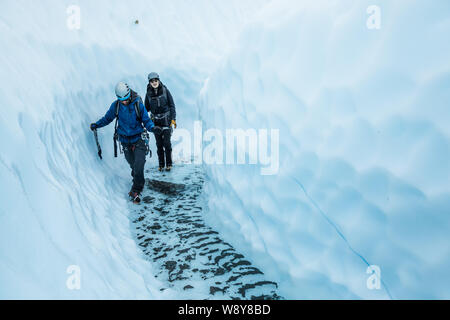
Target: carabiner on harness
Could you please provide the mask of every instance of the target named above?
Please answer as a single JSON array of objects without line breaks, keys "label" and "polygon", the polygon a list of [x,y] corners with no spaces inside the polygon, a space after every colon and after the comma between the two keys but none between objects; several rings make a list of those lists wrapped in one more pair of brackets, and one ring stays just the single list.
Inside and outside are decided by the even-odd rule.
[{"label": "carabiner on harness", "polygon": [[144,128],[144,130],[141,135],[141,139],[145,142],[146,148],[146,155],[150,154],[150,158],[152,157],[152,153],[150,148],[149,146],[149,142],[150,136],[146,128]]}]

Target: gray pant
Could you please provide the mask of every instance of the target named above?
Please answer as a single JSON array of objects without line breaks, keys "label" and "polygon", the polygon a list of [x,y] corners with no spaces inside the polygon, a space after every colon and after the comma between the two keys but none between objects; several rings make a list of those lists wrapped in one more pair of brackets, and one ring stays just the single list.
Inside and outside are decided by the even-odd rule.
[{"label": "gray pant", "polygon": [[133,185],[130,192],[142,192],[145,183],[144,172],[144,167],[146,160],[146,145],[143,139],[139,139],[136,143],[132,144],[128,144],[122,143],[123,148],[125,157],[132,171],[131,173],[133,178]]}]

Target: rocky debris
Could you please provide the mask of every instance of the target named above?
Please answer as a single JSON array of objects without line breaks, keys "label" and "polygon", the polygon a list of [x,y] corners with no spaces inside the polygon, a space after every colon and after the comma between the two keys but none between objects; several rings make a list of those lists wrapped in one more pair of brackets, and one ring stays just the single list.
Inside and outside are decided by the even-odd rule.
[{"label": "rocky debris", "polygon": [[[182,167],[185,176],[176,175],[174,171],[182,168],[176,166],[171,173],[154,173],[155,179],[147,179],[142,201],[148,207],[143,210],[138,206],[134,209],[132,222],[135,230],[135,237],[146,258],[152,261],[158,271],[157,276],[159,280],[167,281],[168,287],[182,291],[205,290],[201,294],[207,299],[217,295],[226,299],[282,299],[277,293],[278,283],[266,280],[262,271],[253,266],[251,262],[238,252],[228,243],[222,240],[219,233],[213,230],[205,224],[202,215],[202,207],[197,202],[202,190],[203,176],[199,167],[191,165]],[[197,280],[206,284],[203,289],[193,285]]]}]

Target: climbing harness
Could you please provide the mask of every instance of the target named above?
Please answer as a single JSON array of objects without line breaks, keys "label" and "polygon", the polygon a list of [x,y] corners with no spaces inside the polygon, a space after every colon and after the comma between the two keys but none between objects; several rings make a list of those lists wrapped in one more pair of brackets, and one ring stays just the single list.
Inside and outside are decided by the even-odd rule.
[{"label": "climbing harness", "polygon": [[146,148],[146,155],[149,155],[150,159],[152,156],[152,152],[149,146],[149,142],[150,136],[146,128],[144,128],[144,130],[141,135],[141,139],[145,142]]}]

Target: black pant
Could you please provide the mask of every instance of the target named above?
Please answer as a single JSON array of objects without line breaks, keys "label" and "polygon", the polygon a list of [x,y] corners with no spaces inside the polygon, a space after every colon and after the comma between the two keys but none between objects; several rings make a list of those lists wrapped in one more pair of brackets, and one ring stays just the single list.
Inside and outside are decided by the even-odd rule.
[{"label": "black pant", "polygon": [[140,138],[137,142],[133,144],[128,144],[122,143],[123,148],[125,157],[132,171],[133,180],[133,184],[131,192],[142,192],[145,183],[144,172],[144,167],[146,160],[146,146],[145,141]]},{"label": "black pant", "polygon": [[159,163],[159,167],[167,167],[172,166],[172,157],[171,134],[171,128],[169,128],[164,130],[160,129],[154,130],[154,133],[157,147],[157,151]]}]

